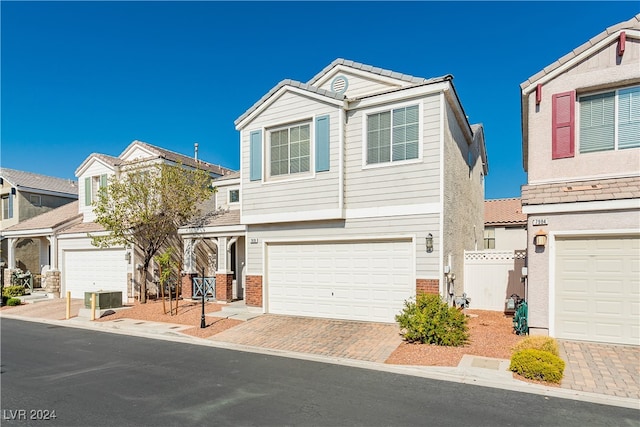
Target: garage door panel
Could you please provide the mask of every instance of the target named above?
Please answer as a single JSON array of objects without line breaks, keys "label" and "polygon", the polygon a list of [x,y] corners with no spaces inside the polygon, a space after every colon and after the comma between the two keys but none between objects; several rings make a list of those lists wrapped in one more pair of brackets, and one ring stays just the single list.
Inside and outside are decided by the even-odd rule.
[{"label": "garage door panel", "polygon": [[555,335],[560,338],[639,345],[638,329],[640,329],[640,283],[639,274],[633,273],[640,268],[640,251],[633,248],[640,248],[640,239],[636,237],[586,237],[557,239],[555,291],[556,305],[555,321],[556,329]]},{"label": "garage door panel", "polygon": [[[268,311],[273,313],[371,321],[394,322],[394,317],[402,308],[405,300],[415,293],[415,287],[409,267],[413,268],[414,263],[411,241],[371,242],[347,242],[304,244],[268,244],[267,255],[268,270],[267,275]],[[306,293],[294,295],[281,292],[283,288],[300,288],[304,286],[312,286],[316,291],[313,297]],[[295,281],[292,276],[283,275],[282,270],[291,269],[304,270],[304,281]],[[305,262],[303,258],[311,258],[315,260],[313,264]],[[286,298],[293,301],[281,301]]]},{"label": "garage door panel", "polygon": [[123,298],[123,303],[127,302],[128,293],[127,278],[127,265],[125,257],[126,251],[122,249],[85,250],[65,251],[63,255],[64,263],[64,291],[71,291],[71,298],[84,298],[84,292],[109,291],[121,291]]}]

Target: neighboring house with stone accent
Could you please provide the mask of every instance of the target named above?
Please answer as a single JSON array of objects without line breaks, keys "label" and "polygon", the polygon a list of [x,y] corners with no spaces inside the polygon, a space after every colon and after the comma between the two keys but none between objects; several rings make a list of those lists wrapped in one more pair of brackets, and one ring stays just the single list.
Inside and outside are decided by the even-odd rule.
[{"label": "neighboring house with stone accent", "polygon": [[14,259],[8,259],[9,249],[5,231],[30,219],[64,205],[74,202],[78,199],[78,186],[76,181],[23,171],[5,168],[0,168],[0,193],[2,209],[0,228],[1,249],[0,254],[1,261],[7,265],[14,265],[24,271],[29,271],[35,275],[36,279],[35,286],[39,286],[39,275],[43,266],[47,265],[49,256],[47,250],[48,246],[38,238],[34,238],[27,236],[12,241],[13,246],[12,251]]},{"label": "neighboring house with stone accent", "polygon": [[[27,223],[9,228],[6,233],[10,241],[29,235],[47,242],[47,250],[51,254],[49,275],[57,277],[59,282],[59,289],[54,289],[55,280],[48,284],[48,290],[65,295],[68,290],[73,298],[84,298],[84,292],[104,290],[121,291],[124,303],[139,296],[139,282],[143,276],[143,271],[136,266],[141,265],[142,256],[138,248],[122,247],[114,247],[103,249],[92,246],[90,235],[99,235],[106,232],[101,225],[94,222],[95,216],[92,206],[96,199],[99,188],[106,185],[110,177],[118,177],[132,167],[143,167],[155,163],[180,164],[185,167],[200,168],[209,172],[214,179],[235,172],[220,166],[214,165],[140,141],[134,141],[117,157],[95,153],[90,155],[76,170],[80,197],[72,206],[61,208],[32,219]],[[153,264],[150,268],[150,278],[156,277]],[[154,293],[155,286],[148,284],[148,289]],[[210,201],[204,204],[208,211],[209,205],[214,202]]]},{"label": "neighboring house with stone accent", "polygon": [[508,250],[522,250],[526,249],[527,243],[527,216],[522,211],[521,198],[505,198],[503,199],[497,199],[485,200],[484,205],[484,236],[483,249]]},{"label": "neighboring house with stone accent", "polygon": [[531,77],[521,84],[524,170],[528,173],[528,183],[522,189],[523,212],[528,215],[528,300],[530,333],[547,334],[558,338],[624,344],[640,345],[640,24],[640,14],[627,21],[612,26]]},{"label": "neighboring house with stone accent", "polygon": [[[216,298],[231,301],[236,279],[236,297],[244,298],[246,305],[268,313],[370,321],[393,322],[406,300],[423,291],[449,296],[464,293],[464,251],[482,245],[484,176],[489,172],[482,125],[470,125],[450,75],[429,79],[419,78],[338,58],[306,83],[290,80],[282,80],[235,121],[240,137],[239,209],[219,214],[204,227],[187,227],[180,231],[185,241],[186,289],[192,276],[200,275],[193,250],[205,242],[217,246]],[[242,286],[237,285],[238,277],[245,279]]]}]

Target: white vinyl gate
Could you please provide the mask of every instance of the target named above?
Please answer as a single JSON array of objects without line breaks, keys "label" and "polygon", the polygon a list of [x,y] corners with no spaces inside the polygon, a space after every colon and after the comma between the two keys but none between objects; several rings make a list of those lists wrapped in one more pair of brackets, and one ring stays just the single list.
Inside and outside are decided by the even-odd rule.
[{"label": "white vinyl gate", "polygon": [[505,311],[505,300],[515,293],[521,297],[525,297],[524,285],[521,279],[522,268],[525,264],[526,250],[516,251],[486,250],[482,251],[465,251],[464,280],[464,291],[470,299],[469,308],[494,311]]}]

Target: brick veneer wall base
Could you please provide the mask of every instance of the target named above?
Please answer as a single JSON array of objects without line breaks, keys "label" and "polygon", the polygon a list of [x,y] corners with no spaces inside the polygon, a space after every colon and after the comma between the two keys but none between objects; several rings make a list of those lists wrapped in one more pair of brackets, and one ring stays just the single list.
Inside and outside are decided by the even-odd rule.
[{"label": "brick veneer wall base", "polygon": [[196,276],[196,274],[183,273],[181,279],[181,294],[184,299],[191,299],[193,296],[193,289],[192,278]]},{"label": "brick veneer wall base", "polygon": [[432,294],[439,294],[439,279],[416,279],[416,295],[421,293]]},{"label": "brick veneer wall base", "polygon": [[232,300],[232,296],[233,274],[216,274],[216,284],[215,288],[216,300],[219,302],[225,301],[230,303]]},{"label": "brick veneer wall base", "polygon": [[262,280],[262,276],[254,275],[247,275],[245,279],[245,304],[248,306],[262,307],[262,302],[263,298],[262,294],[263,290]]}]

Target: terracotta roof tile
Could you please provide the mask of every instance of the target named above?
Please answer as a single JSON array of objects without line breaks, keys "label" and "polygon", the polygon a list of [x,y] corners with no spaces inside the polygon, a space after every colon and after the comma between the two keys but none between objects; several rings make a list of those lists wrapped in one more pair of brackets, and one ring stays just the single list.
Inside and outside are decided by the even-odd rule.
[{"label": "terracotta roof tile", "polygon": [[522,213],[521,198],[508,198],[506,199],[485,200],[484,205],[484,216],[485,226],[510,225],[525,225],[527,222],[527,215]]}]

